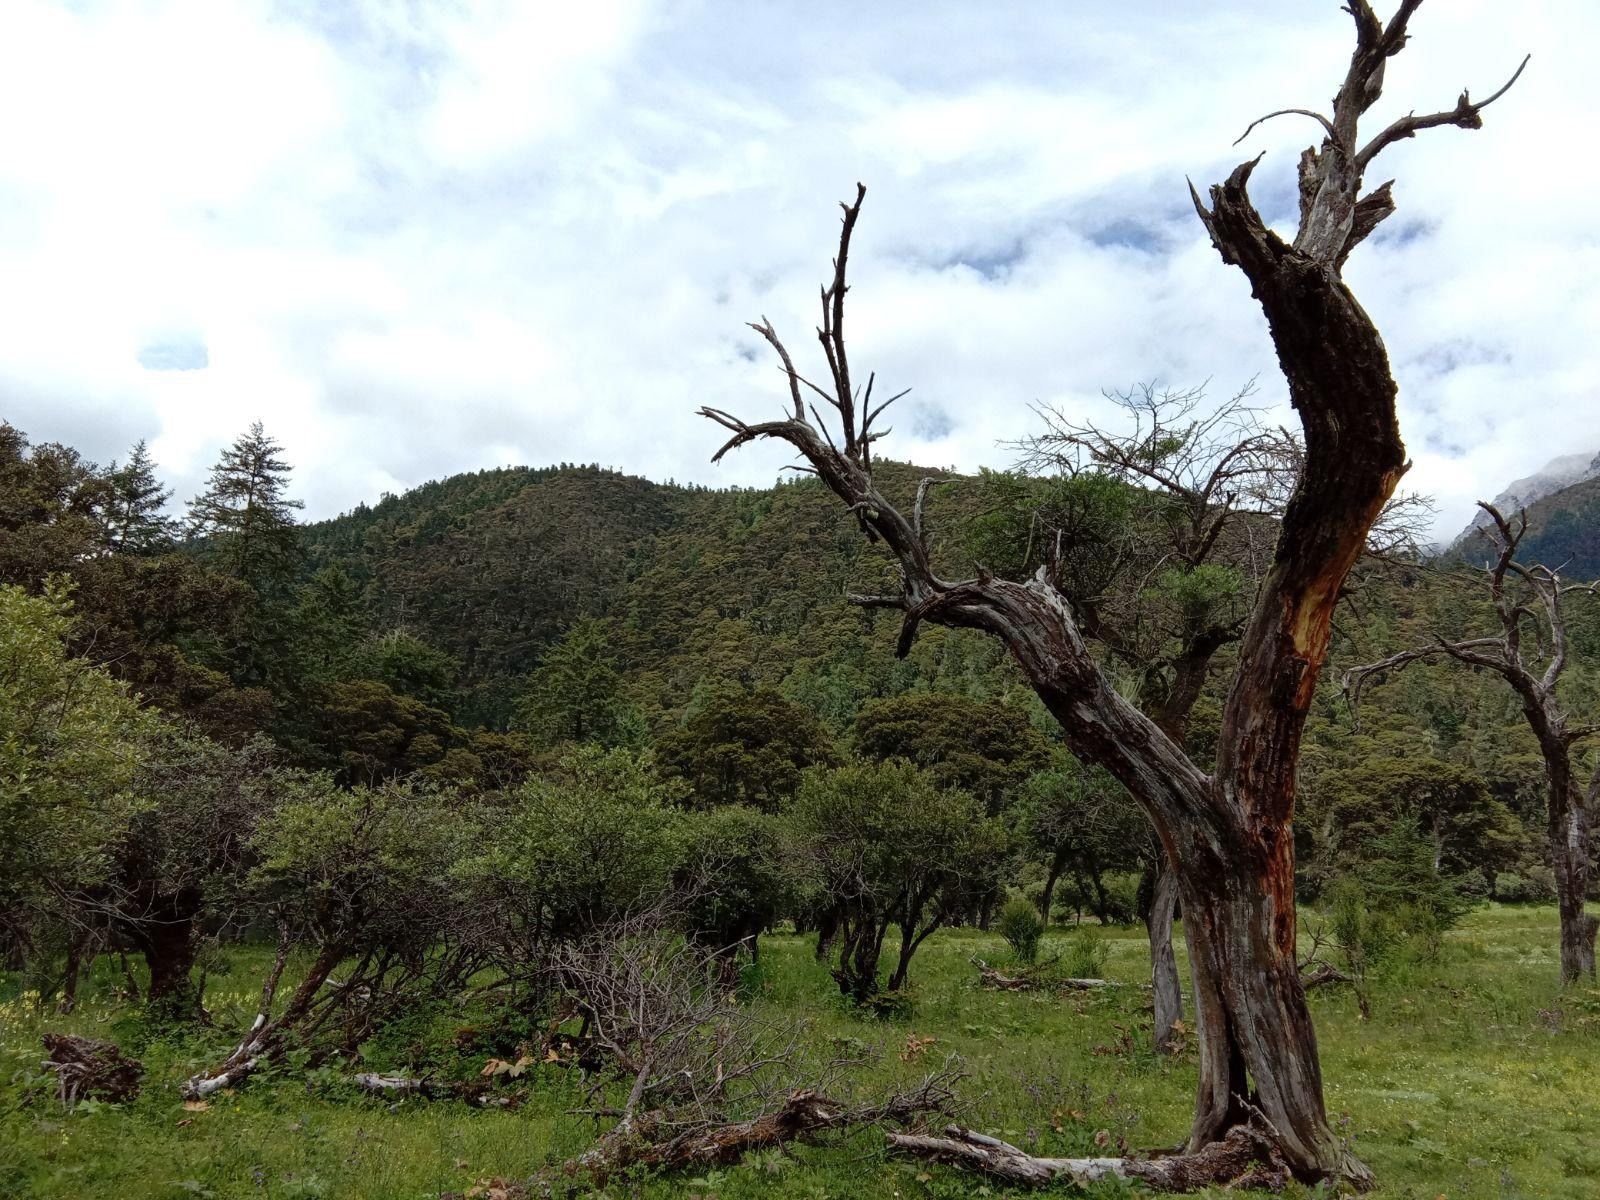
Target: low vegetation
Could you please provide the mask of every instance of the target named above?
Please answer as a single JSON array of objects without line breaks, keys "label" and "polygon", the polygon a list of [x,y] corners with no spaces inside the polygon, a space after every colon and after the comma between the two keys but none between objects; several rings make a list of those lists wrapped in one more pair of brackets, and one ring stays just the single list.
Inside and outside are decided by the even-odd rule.
[{"label": "low vegetation", "polygon": [[[251,1020],[272,955],[268,947],[234,947],[208,995],[214,1028],[174,1030],[150,1022],[112,959],[100,960],[69,1017],[9,976],[0,1006],[0,1194],[33,1197],[251,1195],[409,1200],[451,1192],[485,1196],[557,1167],[589,1149],[598,1130],[595,1117],[569,1112],[587,1105],[581,1070],[543,1059],[519,1068],[519,1034],[499,1043],[490,1007],[454,995],[417,1008],[360,1046],[361,1063],[339,1058],[313,1068],[294,1058],[241,1088],[185,1104],[176,1085],[229,1050],[229,1033]],[[1399,945],[1383,953],[1368,982],[1369,1019],[1348,986],[1312,992],[1334,1120],[1379,1175],[1379,1198],[1581,1200],[1600,1190],[1600,1109],[1587,1099],[1600,1064],[1600,990],[1558,991],[1554,907],[1483,905],[1434,946]],[[738,1000],[764,1020],[801,1028],[800,1072],[850,1058],[850,1079],[835,1099],[864,1104],[891,1087],[912,1086],[956,1054],[962,1067],[960,1118],[1039,1154],[1079,1155],[1174,1144],[1186,1132],[1194,1051],[1158,1057],[1148,1044],[1147,949],[1133,929],[1100,930],[1103,974],[1122,987],[1070,992],[981,990],[971,958],[1001,962],[1008,951],[998,935],[943,929],[924,946],[910,1012],[886,1021],[841,1003],[808,935],[764,938],[759,965],[745,965]],[[604,1195],[740,1197],[968,1197],[978,1185],[964,1172],[888,1157],[878,1132],[858,1129],[831,1146],[758,1151],[732,1167],[614,1179]],[[66,1030],[118,1041],[146,1065],[143,1093],[130,1103],[59,1105],[39,1039],[44,1030]],[[491,1084],[516,1107],[369,1094],[351,1082],[356,1069]],[[1041,958],[1064,957],[1075,934],[1055,928],[1044,937]],[[309,955],[295,954],[285,984],[309,966]],[[1136,1194],[1108,1183],[1096,1195]]]}]

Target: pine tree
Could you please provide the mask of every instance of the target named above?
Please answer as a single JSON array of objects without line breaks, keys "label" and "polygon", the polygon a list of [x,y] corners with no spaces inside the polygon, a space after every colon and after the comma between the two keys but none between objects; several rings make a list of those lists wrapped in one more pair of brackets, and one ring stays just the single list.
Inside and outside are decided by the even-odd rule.
[{"label": "pine tree", "polygon": [[294,512],[304,505],[284,495],[291,467],[280,456],[283,448],[268,435],[258,420],[228,448],[212,471],[207,490],[190,502],[188,514],[190,533],[204,539],[206,551],[226,570],[264,594],[279,590],[292,576],[300,555]]},{"label": "pine tree", "polygon": [[105,510],[105,545],[110,551],[143,554],[156,552],[169,547],[173,537],[173,521],[163,511],[173,492],[161,486],[145,441],[141,439],[132,448],[128,462],[120,467],[113,461],[107,473],[111,494]]}]

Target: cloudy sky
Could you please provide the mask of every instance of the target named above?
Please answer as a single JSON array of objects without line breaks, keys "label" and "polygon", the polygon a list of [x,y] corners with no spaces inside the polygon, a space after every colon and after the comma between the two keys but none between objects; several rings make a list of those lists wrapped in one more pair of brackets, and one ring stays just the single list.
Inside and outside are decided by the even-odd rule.
[{"label": "cloudy sky", "polygon": [[[1242,277],[1217,260],[1187,203],[1185,175],[1204,185],[1260,150],[1256,200],[1280,225],[1291,219],[1293,162],[1315,127],[1284,117],[1232,148],[1248,121],[1274,107],[1325,105],[1343,68],[1350,23],[1334,0],[1011,4],[419,0],[3,0],[0,35],[0,414],[39,440],[65,440],[102,462],[146,436],[180,500],[194,492],[221,445],[257,417],[284,443],[312,517],[464,469],[590,460],[660,479],[764,484],[786,459],[770,447],[710,466],[717,430],[691,414],[704,402],[759,416],[781,403],[781,383],[742,322],[765,312],[806,352],[842,197],[868,184],[853,274],[853,359],[895,388],[913,386],[886,452],[932,465],[1003,465],[1037,401],[1104,418],[1101,390],[1143,380],[1210,385],[1219,398],[1259,374],[1266,402],[1283,396],[1269,341]],[[1380,117],[1450,106],[1463,84],[1487,95],[1531,51],[1530,70],[1476,133],[1441,129],[1385,154],[1401,209],[1346,271],[1385,334],[1400,382],[1413,486],[1438,497],[1441,533],[1461,527],[1474,501],[1557,454],[1600,449],[1600,259],[1593,75],[1600,9],[1592,0],[1433,0],[1415,19],[1413,44],[1391,67]]]}]

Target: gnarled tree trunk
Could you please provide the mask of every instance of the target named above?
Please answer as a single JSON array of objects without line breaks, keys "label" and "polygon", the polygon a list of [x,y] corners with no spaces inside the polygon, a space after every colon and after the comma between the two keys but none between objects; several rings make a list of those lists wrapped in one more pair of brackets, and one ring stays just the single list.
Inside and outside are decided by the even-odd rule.
[{"label": "gnarled tree trunk", "polygon": [[1362,146],[1358,123],[1381,93],[1386,61],[1406,45],[1408,22],[1421,0],[1403,0],[1391,21],[1381,22],[1366,0],[1349,0],[1357,44],[1329,117],[1311,112],[1327,135],[1300,159],[1300,228],[1292,246],[1268,229],[1248,198],[1249,162],[1195,206],[1224,261],[1242,269],[1262,307],[1306,438],[1303,471],[1283,514],[1277,548],[1241,640],[1238,666],[1224,710],[1215,772],[1203,772],[1158,723],[1126,701],[1091,654],[1066,596],[1044,569],[1024,583],[987,574],[954,583],[937,575],[923,518],[924,481],[909,519],[876,488],[871,469],[874,423],[886,407],[852,382],[844,334],[847,257],[865,189],[846,207],[832,284],[823,290],[821,336],[832,392],[814,389],[837,413],[838,437],[806,406],[805,382],[770,322],[754,326],[780,358],[789,387],[790,413],[782,419],[749,424],[719,409],[701,411],[733,434],[715,457],[760,438],[784,439],[898,562],[902,587],[896,594],[852,598],[859,604],[904,612],[898,652],[908,653],[921,621],[985,630],[1000,637],[1080,759],[1105,767],[1125,786],[1151,820],[1179,882],[1195,986],[1201,1068],[1190,1153],[1221,1143],[1257,1110],[1281,1160],[1301,1180],[1341,1179],[1362,1187],[1372,1176],[1335,1136],[1324,1111],[1317,1046],[1296,963],[1292,820],[1301,734],[1329,642],[1332,614],[1344,581],[1407,465],[1396,418],[1394,381],[1378,331],[1339,275],[1348,254],[1394,209],[1387,184],[1362,195],[1364,169],[1385,146],[1434,125],[1479,126],[1481,105],[1462,97],[1452,112],[1402,118]]}]

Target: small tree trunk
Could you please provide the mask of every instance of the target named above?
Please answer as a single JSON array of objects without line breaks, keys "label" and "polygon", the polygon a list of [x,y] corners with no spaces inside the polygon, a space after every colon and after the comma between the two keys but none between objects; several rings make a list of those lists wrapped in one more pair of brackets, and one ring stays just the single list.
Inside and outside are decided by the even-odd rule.
[{"label": "small tree trunk", "polygon": [[1563,987],[1596,977],[1595,946],[1597,922],[1585,910],[1590,868],[1590,812],[1574,773],[1570,745],[1553,691],[1538,686],[1526,672],[1506,676],[1522,695],[1524,713],[1539,742],[1546,769],[1547,795],[1547,835],[1559,906],[1560,970]]},{"label": "small tree trunk", "polygon": [[1558,896],[1560,924],[1560,967],[1563,986],[1596,979],[1595,937],[1600,923],[1586,912],[1585,906],[1589,875],[1589,820],[1585,806],[1575,794],[1566,811],[1552,813],[1550,842]]},{"label": "small tree trunk", "polygon": [[187,920],[171,920],[152,924],[144,937],[142,947],[149,973],[148,1000],[151,1006],[175,1017],[191,1016],[198,1003],[191,977],[197,950],[192,923]]},{"label": "small tree trunk", "polygon": [[1178,882],[1163,853],[1159,853],[1151,868],[1155,877],[1145,920],[1150,947],[1154,1014],[1154,1044],[1157,1051],[1163,1053],[1173,1048],[1175,1025],[1183,1016],[1182,992],[1172,942],[1172,932],[1178,895]]},{"label": "small tree trunk", "polygon": [[1066,852],[1062,850],[1057,852],[1051,861],[1040,897],[1039,906],[1041,919],[1048,929],[1051,921],[1056,885],[1065,868]]},{"label": "small tree trunk", "polygon": [[57,1012],[63,1015],[70,1014],[75,1008],[83,957],[88,944],[88,934],[76,933],[70,939],[67,951],[65,971],[61,997],[57,1005]]},{"label": "small tree trunk", "polygon": [[819,962],[825,961],[829,956],[839,933],[841,918],[837,906],[831,906],[822,913],[818,923],[818,938],[814,957]]}]

